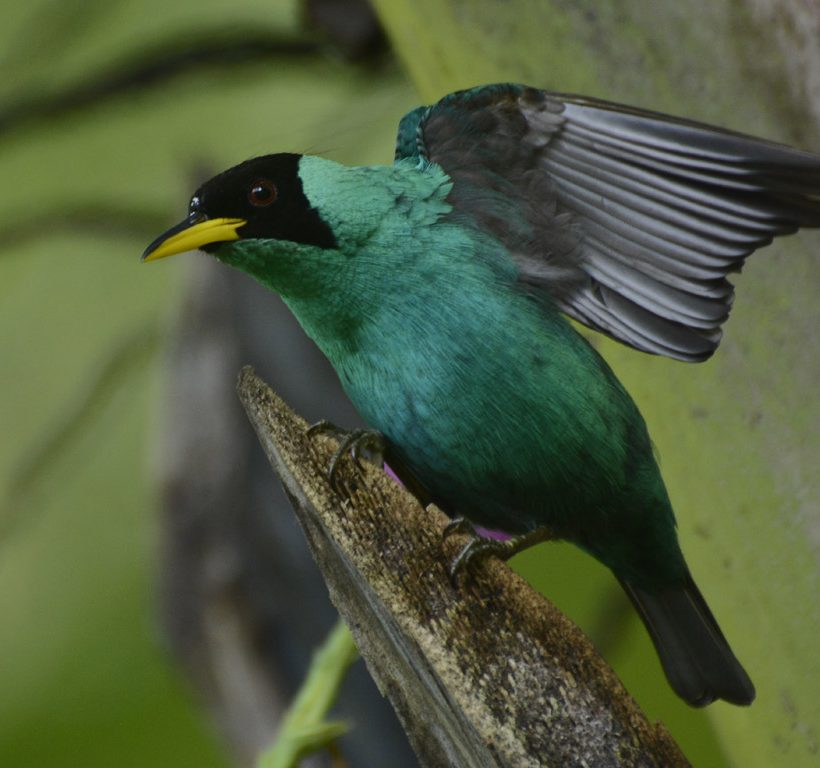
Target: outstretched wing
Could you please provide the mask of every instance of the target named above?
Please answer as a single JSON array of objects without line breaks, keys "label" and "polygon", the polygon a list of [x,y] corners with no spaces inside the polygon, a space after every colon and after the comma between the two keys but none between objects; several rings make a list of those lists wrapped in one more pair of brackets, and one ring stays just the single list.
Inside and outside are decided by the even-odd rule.
[{"label": "outstretched wing", "polygon": [[688,361],[705,360],[717,349],[734,294],[726,275],[739,270],[751,252],[800,227],[820,227],[820,156],[710,126],[593,99],[551,93],[516,85],[494,85],[451,94],[433,106],[409,112],[400,125],[396,158],[416,158],[441,165],[454,182],[450,198],[456,216],[466,216],[501,240],[519,263],[521,280],[549,294],[562,312],[637,349]]}]

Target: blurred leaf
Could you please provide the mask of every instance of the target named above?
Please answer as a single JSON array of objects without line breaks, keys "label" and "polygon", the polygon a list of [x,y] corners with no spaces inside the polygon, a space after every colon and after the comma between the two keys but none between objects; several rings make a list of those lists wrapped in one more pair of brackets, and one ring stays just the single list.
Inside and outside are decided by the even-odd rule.
[{"label": "blurred leaf", "polygon": [[[0,765],[65,766],[225,765],[227,759],[160,646],[152,590],[157,561],[155,508],[147,467],[155,425],[161,338],[178,300],[182,263],[150,270],[138,263],[142,247],[185,208],[194,176],[276,148],[330,151],[339,159],[390,160],[394,122],[413,97],[394,71],[360,73],[338,62],[298,57],[192,66],[137,92],[110,93],[76,111],[0,133],[0,230],[5,246],[0,259],[0,420],[5,438],[0,444],[0,655]],[[303,39],[295,2],[161,2],[41,2],[6,5],[0,40],[0,114],[25,97],[46,100],[144,56],[149,63],[157,45],[225,35],[233,29]]]}]

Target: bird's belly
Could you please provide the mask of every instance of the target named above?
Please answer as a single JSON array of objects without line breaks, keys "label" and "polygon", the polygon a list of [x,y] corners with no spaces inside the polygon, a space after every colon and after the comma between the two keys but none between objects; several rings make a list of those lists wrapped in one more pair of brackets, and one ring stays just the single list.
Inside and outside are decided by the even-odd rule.
[{"label": "bird's belly", "polygon": [[600,507],[623,471],[623,415],[619,413],[617,401],[602,400],[599,370],[585,371],[591,381],[566,381],[560,370],[546,359],[543,348],[512,349],[512,338],[487,348],[487,338],[466,340],[461,334],[458,344],[433,346],[416,343],[421,353],[390,362],[383,353],[369,362],[366,376],[351,377],[345,383],[352,400],[368,423],[386,436],[401,460],[448,512],[461,514],[488,527],[517,532],[549,524],[557,528],[571,528],[578,515]]}]

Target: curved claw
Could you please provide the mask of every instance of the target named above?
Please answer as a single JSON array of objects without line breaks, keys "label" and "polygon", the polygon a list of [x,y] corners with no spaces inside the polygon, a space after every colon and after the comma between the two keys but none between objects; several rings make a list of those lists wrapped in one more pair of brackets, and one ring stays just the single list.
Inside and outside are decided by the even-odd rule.
[{"label": "curved claw", "polygon": [[344,430],[329,420],[322,419],[308,426],[306,433],[309,437],[318,434],[328,434],[340,439],[347,435],[348,431]]},{"label": "curved claw", "polygon": [[339,446],[330,460],[327,473],[327,480],[336,494],[341,491],[338,481],[338,469],[345,454],[349,451],[352,459],[359,470],[363,469],[361,460],[369,453],[379,458],[373,463],[383,464],[383,457],[386,447],[384,436],[375,430],[359,429],[347,431],[326,420],[322,420],[310,426],[306,432],[310,436],[317,434],[329,434],[339,440]]},{"label": "curved claw", "polygon": [[498,554],[497,545],[505,543],[489,539],[476,536],[469,541],[459,552],[452,562],[448,570],[450,578],[454,585],[457,585],[460,572],[473,560],[477,557],[481,559],[492,554]]},{"label": "curved claw", "polygon": [[343,440],[333,455],[329,463],[327,471],[327,479],[332,489],[337,493],[341,490],[338,483],[338,469],[341,463],[341,459],[345,454],[348,448],[348,444]]},{"label": "curved claw", "polygon": [[[452,562],[448,571],[452,582],[457,585],[459,574],[469,563],[477,558],[483,559],[489,556],[496,556],[505,561],[509,559],[514,555],[539,542],[556,538],[554,533],[549,527],[542,527],[524,534],[518,535],[505,540],[501,540],[478,536],[472,529],[470,541],[462,548]],[[458,530],[463,531],[466,524],[471,530],[473,526],[462,518],[456,518],[448,524],[444,531],[445,535]]]},{"label": "curved claw", "polygon": [[[363,469],[361,462],[362,458],[370,461],[378,466],[383,466],[386,447],[386,442],[384,437],[380,432],[373,430],[355,430],[356,435],[356,439],[351,442],[351,454],[355,463],[360,470]],[[368,459],[367,453],[371,457]]]},{"label": "curved claw", "polygon": [[457,533],[461,533],[466,534],[476,539],[480,538],[471,522],[463,516],[459,516],[450,520],[445,527],[442,533],[442,539],[444,540]]}]

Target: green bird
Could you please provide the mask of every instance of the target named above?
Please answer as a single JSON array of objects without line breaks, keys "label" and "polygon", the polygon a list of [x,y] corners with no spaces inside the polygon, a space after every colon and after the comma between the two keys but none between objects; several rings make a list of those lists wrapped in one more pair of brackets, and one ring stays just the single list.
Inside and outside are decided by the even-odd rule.
[{"label": "green bird", "polygon": [[449,514],[516,535],[515,544],[547,535],[571,541],[611,568],[649,630],[672,688],[692,706],[720,699],[745,706],[756,693],[693,580],[678,544],[675,518],[641,413],[605,361],[571,325],[567,316],[642,351],[688,361],[706,360],[717,348],[734,295],[726,274],[740,269],[748,255],[777,236],[820,225],[820,156],[705,125],[598,100],[503,83],[459,92],[408,113],[400,123],[395,161],[391,166],[348,167],[309,155],[275,154],[248,160],[202,184],[190,201],[188,217],[149,245],[142,259],[151,260],[198,248],[248,273],[281,296],[332,364],[349,396],[367,423],[383,435],[387,449]]}]

